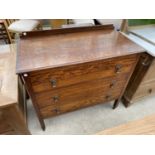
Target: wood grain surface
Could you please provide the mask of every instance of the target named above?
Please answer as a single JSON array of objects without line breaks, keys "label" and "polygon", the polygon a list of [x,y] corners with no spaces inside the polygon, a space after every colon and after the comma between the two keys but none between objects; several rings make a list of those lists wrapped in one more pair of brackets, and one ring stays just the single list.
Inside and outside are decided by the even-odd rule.
[{"label": "wood grain surface", "polygon": [[0,97],[0,106],[7,106],[8,104],[17,103],[18,98],[17,97],[17,82],[16,67],[16,47],[13,43],[12,45],[6,45],[0,46]]},{"label": "wood grain surface", "polygon": [[12,45],[4,45],[0,46],[0,92],[0,134],[30,134],[27,127],[22,113],[19,107],[18,102],[18,89],[17,76],[15,71],[16,67],[16,45]]},{"label": "wood grain surface", "polygon": [[[140,58],[132,75],[125,91],[123,96],[122,100],[125,106],[127,107],[133,103],[132,101],[134,97],[136,98],[135,94],[136,92],[139,88],[144,78],[147,73],[149,68],[153,61],[153,57],[146,53],[143,53]],[[143,94],[142,97],[144,94],[148,94],[147,92],[148,90],[144,87],[143,86],[144,90],[142,90]]]},{"label": "wood grain surface", "polygon": [[50,68],[60,67],[70,65],[99,60],[110,58],[137,53],[145,51],[144,49],[134,43],[118,32],[113,30],[98,30],[96,31],[92,31],[72,33],[63,34],[55,35],[38,35],[35,37],[26,37],[22,38],[20,42],[18,47],[17,66],[17,73],[21,73]]},{"label": "wood grain surface", "polygon": [[154,135],[155,133],[155,115],[150,115],[152,116],[148,116],[138,120],[134,121],[124,124],[117,126],[112,128],[106,129],[96,134],[101,135]]}]

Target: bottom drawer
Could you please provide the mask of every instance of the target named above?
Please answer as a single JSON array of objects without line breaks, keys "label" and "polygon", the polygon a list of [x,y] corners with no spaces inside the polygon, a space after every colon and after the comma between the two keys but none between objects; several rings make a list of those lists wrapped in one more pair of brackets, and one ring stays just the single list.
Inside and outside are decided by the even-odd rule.
[{"label": "bottom drawer", "polygon": [[120,90],[119,92],[118,90],[114,92],[113,91],[111,96],[109,96],[106,94],[101,94],[97,96],[94,96],[92,93],[92,96],[87,97],[84,99],[78,99],[72,102],[71,102],[64,104],[50,105],[41,109],[40,109],[42,117],[46,118],[57,115],[68,112],[76,110],[82,108],[98,104],[100,103],[100,104],[111,101],[115,99],[120,95]]},{"label": "bottom drawer", "polygon": [[152,81],[148,83],[141,84],[137,90],[133,98],[133,100],[136,100],[144,97],[150,95],[155,94],[155,81]]},{"label": "bottom drawer", "polygon": [[41,114],[43,118],[46,118],[52,116],[58,115],[60,112],[59,107],[56,105],[52,105],[48,106],[44,108],[40,109]]}]

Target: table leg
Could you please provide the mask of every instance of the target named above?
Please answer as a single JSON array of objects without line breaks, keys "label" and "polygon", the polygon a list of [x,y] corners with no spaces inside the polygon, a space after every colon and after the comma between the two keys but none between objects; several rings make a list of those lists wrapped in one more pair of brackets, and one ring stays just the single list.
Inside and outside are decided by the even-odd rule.
[{"label": "table leg", "polygon": [[121,99],[116,99],[113,105],[113,109],[116,109],[118,107],[120,100]]}]

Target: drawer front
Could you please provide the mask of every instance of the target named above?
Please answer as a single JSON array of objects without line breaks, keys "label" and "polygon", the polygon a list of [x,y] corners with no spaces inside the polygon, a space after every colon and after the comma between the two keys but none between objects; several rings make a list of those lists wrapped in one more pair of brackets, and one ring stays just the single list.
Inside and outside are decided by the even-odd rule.
[{"label": "drawer front", "polygon": [[64,104],[69,102],[70,100],[79,99],[83,97],[85,98],[89,96],[89,95],[93,96],[93,95],[95,96],[100,93],[103,94],[103,93],[107,93],[112,90],[123,87],[125,82],[128,75],[126,74],[116,78],[114,77],[106,79],[100,79],[92,81],[86,83],[82,83],[74,85],[49,91],[45,92],[42,92],[35,95],[36,97],[37,102],[40,108],[41,108],[58,103]]},{"label": "drawer front", "polygon": [[40,109],[41,114],[43,118],[47,118],[53,116],[54,116],[68,112],[76,110],[82,108],[95,105],[101,103],[103,103],[107,101],[108,103],[108,101],[116,99],[118,96],[119,95],[118,92],[115,92],[115,95],[114,92],[110,99],[107,99],[106,96],[105,97],[103,93],[100,97],[99,95],[94,97],[91,97],[83,99],[78,99],[72,102],[68,102],[67,104],[61,104],[56,107],[52,105],[48,106],[44,108]]},{"label": "drawer front", "polygon": [[155,80],[148,83],[142,84],[141,84],[134,95],[133,100],[144,97],[150,95],[155,94]]},{"label": "drawer front", "polygon": [[128,75],[123,75],[117,78],[101,79],[100,79],[85,83],[83,83],[55,90],[56,91],[50,91],[42,93],[36,95],[37,102],[43,117],[47,117],[70,111],[84,107],[88,106],[93,105],[107,101],[107,102],[115,99],[119,96],[124,86],[127,76]]},{"label": "drawer front", "polygon": [[142,83],[145,83],[155,80],[155,59],[150,66],[143,80],[142,79]]},{"label": "drawer front", "polygon": [[135,62],[137,57],[134,55],[129,55],[131,56],[117,58],[113,59],[109,59],[105,61],[100,61],[82,64],[74,65],[61,68],[49,69],[41,71],[32,72],[28,75],[30,80],[32,84],[32,88],[35,93],[43,92],[44,91],[53,90],[56,88],[60,88],[66,86],[83,82],[91,81],[96,79],[105,78],[113,76],[124,73],[126,73],[130,72],[132,66]]}]

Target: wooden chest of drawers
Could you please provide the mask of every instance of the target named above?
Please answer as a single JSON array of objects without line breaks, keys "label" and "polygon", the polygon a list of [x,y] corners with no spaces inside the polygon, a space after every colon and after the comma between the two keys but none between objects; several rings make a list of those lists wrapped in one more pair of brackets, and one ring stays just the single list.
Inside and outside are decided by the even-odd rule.
[{"label": "wooden chest of drawers", "polygon": [[121,34],[110,29],[106,30],[104,26],[101,26],[102,30],[92,30],[85,32],[78,32],[75,27],[76,32],[62,34],[61,30],[60,35],[55,35],[55,31],[51,31],[47,34],[44,32],[38,32],[29,33],[21,39],[19,46],[17,66],[17,72],[21,77],[32,100],[42,127],[45,130],[45,125],[43,119],[81,108],[110,101],[115,100],[114,108],[118,106],[118,104],[139,57],[139,53],[143,52],[144,50],[121,35]]}]

